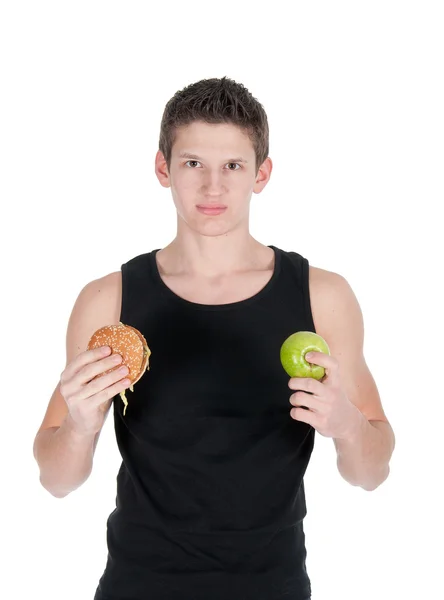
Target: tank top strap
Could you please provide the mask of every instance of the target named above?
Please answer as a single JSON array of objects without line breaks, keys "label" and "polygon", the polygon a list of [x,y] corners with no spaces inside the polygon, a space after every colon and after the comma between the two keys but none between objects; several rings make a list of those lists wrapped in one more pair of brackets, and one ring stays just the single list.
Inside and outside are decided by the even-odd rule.
[{"label": "tank top strap", "polygon": [[284,279],[283,285],[286,285],[289,289],[289,294],[292,298],[294,294],[298,294],[304,310],[306,322],[310,331],[315,332],[315,326],[312,311],[310,291],[309,280],[309,260],[295,251],[289,251],[281,250],[282,258],[282,268]]},{"label": "tank top strap", "polygon": [[134,309],[138,306],[145,310],[149,297],[153,303],[157,295],[153,294],[153,289],[155,282],[155,276],[153,270],[153,262],[157,249],[141,254],[132,258],[121,265],[122,283],[122,295],[120,321],[129,325],[134,316]]}]

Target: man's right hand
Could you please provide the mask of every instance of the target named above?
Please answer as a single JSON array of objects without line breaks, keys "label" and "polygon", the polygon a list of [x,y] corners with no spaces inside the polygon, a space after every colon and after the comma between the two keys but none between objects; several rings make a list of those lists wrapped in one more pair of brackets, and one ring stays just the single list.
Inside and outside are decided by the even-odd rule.
[{"label": "man's right hand", "polygon": [[110,406],[113,397],[128,388],[130,384],[129,379],[123,379],[128,373],[128,368],[125,366],[99,377],[94,378],[122,362],[122,357],[117,354],[110,355],[111,349],[106,346],[82,352],[67,366],[60,377],[60,390],[68,408],[68,418],[71,426],[77,434],[88,436],[99,432],[103,426],[106,413]]}]

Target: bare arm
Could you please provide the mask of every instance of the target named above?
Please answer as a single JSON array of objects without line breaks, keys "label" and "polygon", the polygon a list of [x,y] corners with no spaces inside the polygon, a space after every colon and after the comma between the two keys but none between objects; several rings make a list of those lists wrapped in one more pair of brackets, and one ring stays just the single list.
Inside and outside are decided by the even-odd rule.
[{"label": "bare arm", "polygon": [[310,287],[313,311],[317,330],[328,342],[332,356],[337,359],[341,372],[341,381],[348,399],[355,407],[353,423],[346,438],[333,438],[337,454],[337,467],[342,477],[352,485],[359,486],[368,491],[374,490],[386,480],[390,472],[389,464],[395,445],[395,436],[384,410],[376,383],[369,369],[364,356],[364,324],[363,315],[358,301],[349,283],[342,277],[334,273],[312,268],[310,272]]},{"label": "bare arm", "polygon": [[[100,429],[93,432],[79,431],[69,413],[67,404],[61,392],[59,382],[56,387],[47,408],[45,416],[34,441],[34,455],[40,470],[40,482],[55,497],[62,498],[82,485],[91,474],[95,449],[112,400],[101,406],[102,417]],[[69,320],[66,339],[66,360],[67,366],[84,351],[93,332],[102,326],[118,322],[120,315],[121,291],[121,274],[117,272],[90,283],[79,294]]]},{"label": "bare arm", "polygon": [[369,421],[362,413],[358,412],[356,428],[351,432],[350,438],[334,440],[337,452],[337,463],[338,469],[343,478],[353,485],[359,486],[368,491],[374,490],[386,480],[390,471],[389,463],[395,446],[394,434],[390,424],[385,421]]},{"label": "bare arm", "polygon": [[97,434],[84,435],[77,433],[70,423],[70,417],[66,417],[60,427],[53,427],[44,429],[38,433],[34,447],[34,454],[40,468],[40,481],[43,487],[49,491],[54,497],[62,498],[82,485],[88,478],[92,470],[93,459],[96,443]]}]

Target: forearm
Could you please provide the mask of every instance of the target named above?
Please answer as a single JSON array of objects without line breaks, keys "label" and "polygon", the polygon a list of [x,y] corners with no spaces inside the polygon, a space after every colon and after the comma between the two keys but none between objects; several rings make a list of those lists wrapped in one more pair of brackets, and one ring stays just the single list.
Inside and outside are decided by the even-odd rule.
[{"label": "forearm", "polygon": [[40,469],[40,481],[44,488],[56,497],[62,498],[82,485],[88,478],[92,469],[95,435],[81,435],[72,428],[70,420],[68,416],[58,429],[44,430],[37,435],[34,445],[34,454]]},{"label": "forearm", "polygon": [[388,423],[380,421],[370,421],[358,410],[355,425],[346,439],[334,439],[337,453],[337,466],[342,477],[352,485],[359,486],[368,491],[372,491],[386,480],[390,472],[389,463],[394,447],[394,438],[392,429]]}]

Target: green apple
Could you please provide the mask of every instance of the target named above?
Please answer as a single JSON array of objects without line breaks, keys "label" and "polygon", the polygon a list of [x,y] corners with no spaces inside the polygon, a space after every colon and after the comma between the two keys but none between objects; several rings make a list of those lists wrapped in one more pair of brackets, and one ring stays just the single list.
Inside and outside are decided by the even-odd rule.
[{"label": "green apple", "polygon": [[289,336],[284,342],[281,347],[280,354],[280,359],[284,369],[290,377],[309,377],[320,380],[324,377],[325,371],[324,367],[307,362],[305,355],[311,351],[321,352],[330,355],[330,350],[325,340],[319,335],[313,332],[307,331],[299,331]]}]

